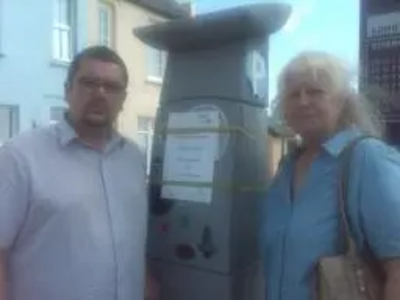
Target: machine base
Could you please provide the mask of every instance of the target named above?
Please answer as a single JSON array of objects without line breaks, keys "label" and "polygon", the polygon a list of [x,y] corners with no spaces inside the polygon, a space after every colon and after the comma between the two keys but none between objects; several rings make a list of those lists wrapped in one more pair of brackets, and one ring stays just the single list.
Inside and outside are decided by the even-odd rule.
[{"label": "machine base", "polygon": [[248,268],[248,272],[236,278],[232,276],[179,265],[160,261],[153,261],[149,264],[160,282],[161,294],[160,300],[261,300],[265,299],[264,294],[264,288],[260,264]]}]

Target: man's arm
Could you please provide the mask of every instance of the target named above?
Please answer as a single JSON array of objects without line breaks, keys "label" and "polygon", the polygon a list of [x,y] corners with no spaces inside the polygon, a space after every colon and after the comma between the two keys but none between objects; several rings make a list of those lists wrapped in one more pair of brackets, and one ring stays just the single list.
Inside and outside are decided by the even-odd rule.
[{"label": "man's arm", "polygon": [[23,161],[13,150],[6,145],[0,147],[0,235],[0,300],[6,300],[7,296],[8,280],[9,280],[7,272],[8,268],[8,261],[9,249],[13,244],[25,218],[28,206],[29,190],[29,176]]},{"label": "man's arm", "polygon": [[6,258],[6,252],[4,251],[0,251],[0,300],[6,300],[6,299],[7,290],[6,292],[7,285],[6,283],[7,279],[6,273],[7,275],[6,267],[7,263]]},{"label": "man's arm", "polygon": [[[136,143],[133,143],[133,147],[135,148],[135,152],[138,153],[138,159],[140,167],[139,173],[143,183],[143,194],[146,195],[143,200],[144,200],[145,207],[143,213],[145,217],[145,221],[143,225],[145,229],[143,230],[144,234],[143,235],[143,245],[147,245],[147,227],[149,215],[149,198],[148,187],[147,166],[147,162],[144,153],[140,149]],[[157,280],[156,280],[147,260],[145,258],[145,296],[144,294],[145,300],[159,300],[159,284]]]}]

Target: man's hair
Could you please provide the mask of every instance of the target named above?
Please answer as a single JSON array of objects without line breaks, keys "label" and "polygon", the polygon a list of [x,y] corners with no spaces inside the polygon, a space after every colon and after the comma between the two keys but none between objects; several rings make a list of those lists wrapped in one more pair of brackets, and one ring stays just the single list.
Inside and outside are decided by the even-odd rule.
[{"label": "man's hair", "polygon": [[77,54],[76,54],[69,67],[67,77],[66,84],[71,85],[75,76],[79,70],[81,63],[86,60],[96,60],[104,62],[111,63],[118,65],[122,70],[124,78],[124,82],[125,86],[128,84],[129,78],[128,70],[122,58],[113,50],[105,46],[93,46],[86,48]]}]

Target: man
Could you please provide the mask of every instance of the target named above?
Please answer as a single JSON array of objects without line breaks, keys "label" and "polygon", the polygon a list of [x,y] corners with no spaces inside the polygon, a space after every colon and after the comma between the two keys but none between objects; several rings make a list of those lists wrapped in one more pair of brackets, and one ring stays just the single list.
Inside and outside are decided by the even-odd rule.
[{"label": "man", "polygon": [[96,46],[87,49],[78,54],[71,64],[65,86],[65,97],[69,108],[64,121],[46,128],[37,129],[10,140],[0,150],[0,300],[144,300],[145,268],[145,250],[147,214],[145,163],[139,149],[113,130],[113,125],[124,104],[128,79],[128,71],[122,59],[114,52],[106,47]]}]

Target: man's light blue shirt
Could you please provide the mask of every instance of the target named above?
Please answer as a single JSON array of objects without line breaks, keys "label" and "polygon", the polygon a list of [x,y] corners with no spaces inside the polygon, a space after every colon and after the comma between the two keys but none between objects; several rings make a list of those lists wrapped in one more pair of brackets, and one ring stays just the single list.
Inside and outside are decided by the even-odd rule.
[{"label": "man's light blue shirt", "polygon": [[56,125],[26,133],[11,140],[0,148],[0,248],[9,251],[9,300],[135,300],[144,298],[145,249],[147,219],[147,210],[145,164],[142,155],[136,146],[116,134],[104,151],[95,151],[82,144],[66,121]]},{"label": "man's light blue shirt", "polygon": [[[352,128],[339,133],[324,144],[322,153],[313,163],[307,173],[302,186],[296,193],[294,201],[290,200],[290,179],[294,165],[293,159],[289,157],[283,161],[268,191],[262,214],[262,226],[260,232],[266,287],[266,300],[311,300],[315,263],[322,257],[335,255],[341,251],[338,235],[339,218],[337,197],[339,174],[339,155],[346,145],[360,134]],[[400,257],[400,155],[396,150],[375,139],[367,139],[360,142],[354,152],[349,178],[348,211],[354,237],[360,247],[367,241],[370,247],[379,258]]]}]

